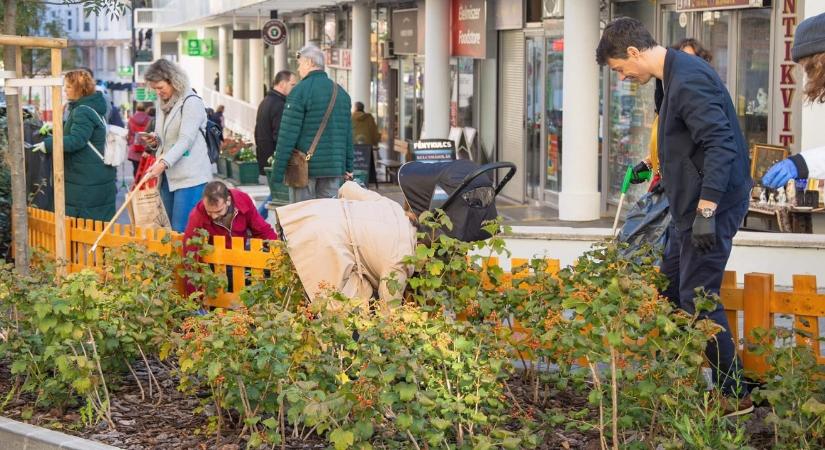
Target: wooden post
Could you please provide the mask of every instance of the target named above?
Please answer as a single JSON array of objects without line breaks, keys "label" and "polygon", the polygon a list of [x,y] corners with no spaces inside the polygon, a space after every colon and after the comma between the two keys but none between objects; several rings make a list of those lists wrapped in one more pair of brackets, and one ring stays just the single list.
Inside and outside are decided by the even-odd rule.
[{"label": "wooden post", "polygon": [[[820,336],[819,318],[815,316],[805,316],[797,315],[795,318],[795,328],[810,333],[811,337],[808,338],[798,335],[797,340],[798,345],[811,346],[817,358],[821,356],[820,342],[816,339]],[[793,274],[793,293],[816,294],[817,292],[816,276],[812,275],[801,275]]]},{"label": "wooden post", "polygon": [[[65,273],[65,263],[67,263],[66,244],[64,166],[63,140],[62,87],[58,86],[52,86],[52,111],[53,133],[53,145],[52,149],[53,160],[54,196],[55,222],[55,259],[57,263],[57,270],[56,277],[61,278]],[[62,68],[62,60],[61,49],[55,47],[51,52],[51,75],[57,77],[61,76]]]},{"label": "wooden post", "polygon": [[745,368],[759,374],[765,373],[768,368],[764,358],[756,355],[748,348],[750,344],[761,344],[753,340],[752,333],[755,329],[769,330],[773,325],[770,309],[771,298],[774,284],[774,274],[758,273],[747,273],[744,278],[744,296],[743,300],[744,312],[744,324],[745,346],[743,353],[743,360]]},{"label": "wooden post", "polygon": [[[25,165],[25,151],[23,145],[22,113],[19,88],[6,89],[7,112],[8,158],[11,175],[12,199],[12,208],[11,217],[12,221],[15,267],[18,273],[22,275],[29,274],[28,230],[27,191]],[[4,60],[6,70],[16,72],[18,77],[22,71],[19,54],[23,53],[21,47],[11,46],[6,46]]]}]

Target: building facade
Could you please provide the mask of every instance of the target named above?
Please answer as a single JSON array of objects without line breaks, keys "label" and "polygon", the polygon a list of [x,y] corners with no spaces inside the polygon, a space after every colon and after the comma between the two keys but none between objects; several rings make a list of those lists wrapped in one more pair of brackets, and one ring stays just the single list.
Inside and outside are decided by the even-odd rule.
[{"label": "building facade", "polygon": [[46,11],[49,20],[55,20],[61,23],[69,42],[67,52],[72,52],[71,58],[76,66],[89,68],[93,71],[96,81],[107,90],[114,103],[118,106],[130,105],[131,101],[132,69],[132,22],[129,13],[119,17],[102,16],[92,13],[86,15],[82,5],[66,5],[48,4]]},{"label": "building facade", "polygon": [[[375,115],[381,132],[382,158],[403,159],[410,142],[425,138],[452,138],[466,156],[480,162],[503,160],[515,162],[519,172],[502,194],[515,201],[545,204],[558,208],[561,219],[590,220],[611,212],[617,202],[624,170],[647,155],[651,124],[654,117],[653,86],[621,80],[594,62],[594,51],[604,24],[617,17],[628,16],[642,20],[661,44],[669,46],[688,36],[697,39],[713,54],[712,65],[726,83],[748,142],[786,146],[792,151],[825,145],[824,108],[801,105],[802,72],[790,60],[789,50],[796,24],[825,10],[825,5],[811,0],[608,0],[453,0],[291,1],[218,0],[187,5],[187,19],[166,12],[182,8],[182,0],[158,0],[145,14],[144,26],[155,31],[154,57],[176,58],[188,68],[195,86],[202,89],[210,105],[225,104],[229,126],[249,136],[265,83],[281,68],[295,68],[295,51],[310,42],[327,52],[327,73]],[[273,48],[254,36],[275,13],[287,25],[287,42]],[[211,40],[213,51],[194,56],[185,52],[191,39]]]}]

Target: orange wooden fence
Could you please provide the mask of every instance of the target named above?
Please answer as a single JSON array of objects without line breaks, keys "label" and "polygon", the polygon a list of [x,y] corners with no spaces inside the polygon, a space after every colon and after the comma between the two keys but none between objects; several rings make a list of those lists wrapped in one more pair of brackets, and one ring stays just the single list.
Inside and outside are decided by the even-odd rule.
[{"label": "orange wooden fence", "polygon": [[[151,251],[163,254],[168,254],[173,251],[172,241],[182,241],[182,234],[161,229],[147,229],[117,224],[102,238],[94,253],[90,254],[89,250],[105,226],[104,222],[70,218],[66,218],[67,240],[67,272],[72,273],[88,268],[100,270],[105,265],[104,252],[106,248],[118,247],[130,243],[135,243],[145,246]],[[261,239],[250,239],[246,251],[244,238],[232,237],[232,249],[225,249],[225,237],[216,237],[213,243],[214,251],[202,260],[212,265],[216,274],[230,275],[231,280],[229,289],[221,292],[214,298],[208,299],[206,303],[213,306],[228,307],[237,302],[248,279],[261,277],[270,260],[278,254],[277,248],[265,249]],[[52,257],[55,253],[54,222],[54,213],[29,207],[29,240],[31,248],[40,248]],[[169,242],[163,242],[167,234],[171,238]]]},{"label": "orange wooden fence", "polygon": [[[773,274],[749,273],[744,276],[744,286],[737,286],[735,272],[727,271],[724,277],[720,295],[735,337],[748,339],[755,328],[773,328],[776,315],[793,315],[795,327],[805,330],[815,337],[821,336],[818,321],[820,317],[825,317],[825,295],[818,294],[815,275],[794,275],[793,291],[775,291]],[[180,241],[182,237],[179,233],[117,225],[103,238],[94,254],[87,254],[105,223],[71,218],[66,218],[68,271],[74,272],[87,268],[103,268],[103,250],[132,242],[144,245],[153,251],[164,254],[172,251],[172,244],[161,242],[168,233],[172,240]],[[230,290],[219,293],[216,298],[208,300],[209,305],[227,307],[238,301],[240,293],[250,279],[260,278],[269,261],[278,254],[277,248],[264,249],[262,240],[251,239],[246,250],[242,238],[233,238],[232,249],[226,249],[223,237],[216,237],[214,244],[214,251],[203,260],[213,265],[217,274],[227,274],[230,267],[232,280]],[[54,213],[29,207],[29,238],[31,247],[43,249],[54,256]],[[764,360],[748,351],[746,344],[739,348],[746,368],[762,374],[767,367]],[[825,364],[819,341],[800,338],[800,342],[813,347],[819,362]],[[559,260],[549,259],[547,271],[555,274],[560,268]],[[513,268],[526,264],[528,259],[513,258],[510,263]],[[499,264],[498,258],[490,258],[487,264]],[[522,272],[510,275],[517,279],[526,275]],[[740,331],[739,314],[743,316],[743,326]]]}]

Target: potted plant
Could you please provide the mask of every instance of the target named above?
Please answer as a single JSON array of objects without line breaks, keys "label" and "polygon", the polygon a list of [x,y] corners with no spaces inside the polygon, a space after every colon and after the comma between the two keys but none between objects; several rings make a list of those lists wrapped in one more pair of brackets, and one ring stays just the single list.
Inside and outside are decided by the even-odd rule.
[{"label": "potted plant", "polygon": [[253,145],[249,144],[237,152],[232,160],[231,169],[232,171],[231,176],[239,184],[258,184],[259,169]]},{"label": "potted plant", "polygon": [[[232,165],[232,161],[233,159],[245,144],[240,138],[226,138],[221,145],[221,155],[219,159],[218,166],[219,173],[220,173],[227,178],[233,178]],[[222,166],[224,170],[220,170]]]}]

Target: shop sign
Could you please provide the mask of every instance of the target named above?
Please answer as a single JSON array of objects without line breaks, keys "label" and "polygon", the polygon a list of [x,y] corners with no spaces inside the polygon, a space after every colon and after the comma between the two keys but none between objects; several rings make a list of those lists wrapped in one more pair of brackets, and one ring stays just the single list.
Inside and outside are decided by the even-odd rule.
[{"label": "shop sign", "polygon": [[452,56],[486,58],[487,13],[486,8],[486,0],[452,0],[451,19]]},{"label": "shop sign", "polygon": [[418,9],[407,9],[405,10],[395,10],[392,14],[392,38],[394,45],[394,53],[400,55],[414,55],[418,53]]},{"label": "shop sign", "polygon": [[676,7],[677,11],[691,11],[714,10],[732,9],[741,8],[760,8],[765,6],[766,0],[677,0]]},{"label": "shop sign", "polygon": [[497,30],[509,30],[522,29],[524,26],[524,11],[523,7],[524,3],[521,1],[494,1],[495,15],[495,25]]},{"label": "shop sign", "polygon": [[130,77],[132,76],[134,72],[134,68],[131,66],[122,66],[118,67],[117,72],[118,76],[123,77]]},{"label": "shop sign", "polygon": [[273,19],[265,22],[262,32],[264,41],[271,46],[279,45],[285,42],[287,37],[287,28],[283,21],[277,19]]},{"label": "shop sign", "polygon": [[437,162],[454,160],[456,151],[454,141],[447,139],[424,139],[413,143],[413,158],[415,161],[430,162]]},{"label": "shop sign", "polygon": [[780,23],[776,24],[780,27],[781,44],[778,48],[777,57],[780,61],[778,72],[773,78],[778,81],[778,86],[781,115],[781,121],[775,123],[774,129],[778,131],[778,142],[785,147],[795,147],[799,145],[795,140],[794,136],[798,134],[800,126],[798,88],[802,77],[799,66],[793,61],[791,52],[796,28],[799,18],[799,9],[798,2],[794,0],[784,0],[780,17]]},{"label": "shop sign", "polygon": [[157,100],[157,96],[156,92],[152,89],[145,87],[137,87],[135,90],[135,101],[140,102],[153,102]]},{"label": "shop sign", "polygon": [[205,57],[209,58],[214,57],[214,47],[212,39],[187,39],[187,56],[196,56]]}]

